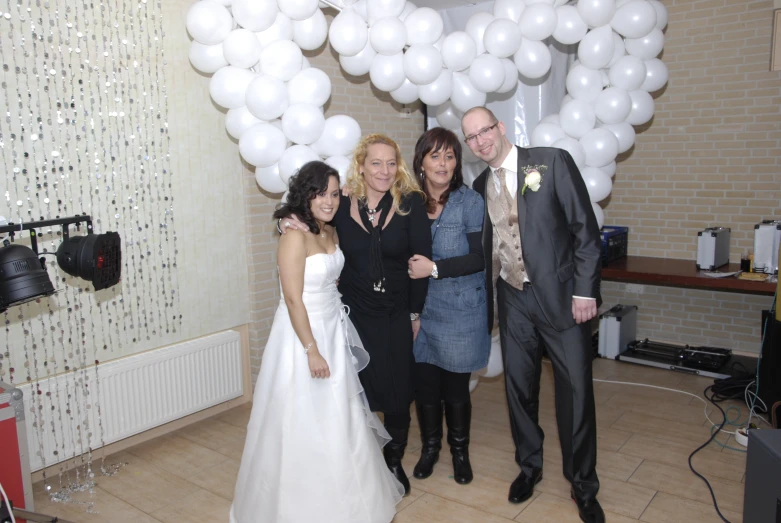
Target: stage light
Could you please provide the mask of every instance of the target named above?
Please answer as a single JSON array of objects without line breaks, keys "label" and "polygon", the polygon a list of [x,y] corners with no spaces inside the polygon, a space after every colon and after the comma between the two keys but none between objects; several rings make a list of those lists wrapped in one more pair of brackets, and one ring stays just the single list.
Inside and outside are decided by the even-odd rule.
[{"label": "stage light", "polygon": [[103,234],[90,234],[86,236],[75,236],[66,238],[57,250],[57,262],[61,269],[69,274],[92,282],[95,290],[99,290],[113,286],[119,282],[121,274],[121,244],[119,234],[114,232],[110,232]]},{"label": "stage light", "polygon": [[56,292],[46,270],[43,260],[38,258],[35,252],[30,248],[22,245],[12,244],[6,240],[3,247],[0,247],[0,312],[5,311],[8,307],[22,304],[35,299],[51,295]]}]

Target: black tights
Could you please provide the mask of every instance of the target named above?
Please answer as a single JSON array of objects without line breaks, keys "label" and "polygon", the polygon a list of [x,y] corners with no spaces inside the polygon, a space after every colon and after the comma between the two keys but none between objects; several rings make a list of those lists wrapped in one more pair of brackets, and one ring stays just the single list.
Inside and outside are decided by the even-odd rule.
[{"label": "black tights", "polygon": [[443,401],[454,404],[469,403],[470,397],[469,384],[471,373],[456,373],[445,370],[435,365],[426,363],[415,363],[415,371],[416,401],[426,405],[433,405]]}]

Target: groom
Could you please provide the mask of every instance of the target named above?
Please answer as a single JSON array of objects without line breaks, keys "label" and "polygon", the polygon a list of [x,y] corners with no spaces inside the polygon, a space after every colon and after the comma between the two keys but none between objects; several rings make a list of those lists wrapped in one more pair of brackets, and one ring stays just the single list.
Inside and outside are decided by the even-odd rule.
[{"label": "groom", "polygon": [[572,483],[571,495],[578,505],[580,518],[587,523],[604,522],[604,514],[596,498],[599,486],[596,470],[596,425],[592,378],[591,335],[587,322],[596,316],[600,298],[601,245],[598,226],[585,185],[571,156],[564,150],[552,148],[522,148],[513,146],[506,136],[504,124],[487,108],[477,107],[466,112],[462,120],[462,129],[472,153],[489,165],[474,182],[473,188],[486,199],[486,211],[483,232],[483,244],[486,255],[486,288],[488,292],[488,330],[493,327],[493,288],[496,281],[499,325],[512,433],[521,472],[510,487],[509,502],[520,503],[532,497],[534,486],[542,477],[544,434],[538,423],[542,341],[547,348],[554,372],[557,423],[563,459],[563,474]]}]

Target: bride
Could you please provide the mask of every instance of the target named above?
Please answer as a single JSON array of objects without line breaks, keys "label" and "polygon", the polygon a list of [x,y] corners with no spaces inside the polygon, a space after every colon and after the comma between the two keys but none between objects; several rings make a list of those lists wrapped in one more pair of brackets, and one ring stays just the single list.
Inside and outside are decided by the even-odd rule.
[{"label": "bride", "polygon": [[336,286],[344,261],[333,226],[325,225],[334,217],[340,201],[338,173],[325,163],[316,161],[305,164],[291,180],[287,201],[275,212],[274,217],[283,219],[295,214],[308,225],[311,232],[293,231],[280,237],[277,258],[282,294],[263,356],[230,516],[230,523],[389,523],[405,490],[384,464],[381,448],[390,438],[376,416],[369,409],[358,375],[369,359],[341,301]]}]

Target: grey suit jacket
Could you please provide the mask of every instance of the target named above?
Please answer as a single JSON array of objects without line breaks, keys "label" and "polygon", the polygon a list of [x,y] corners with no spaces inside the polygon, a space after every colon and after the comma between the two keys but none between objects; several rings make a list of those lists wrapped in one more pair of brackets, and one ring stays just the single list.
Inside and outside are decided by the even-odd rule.
[{"label": "grey suit jacket", "polygon": [[[591,205],[586,186],[570,154],[562,149],[543,147],[526,149],[518,146],[518,193],[516,197],[524,262],[536,298],[549,323],[559,332],[576,325],[572,314],[572,296],[593,297],[601,304],[600,288],[601,274],[601,242],[598,224]],[[486,262],[486,282],[489,332],[493,326],[493,284],[492,263],[493,229],[486,204],[483,232],[483,244]],[[523,166],[546,165],[539,190],[535,193],[529,189],[521,196],[525,176]],[[486,198],[486,183],[493,183],[487,167],[473,183],[473,189]]]}]

